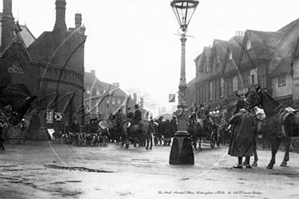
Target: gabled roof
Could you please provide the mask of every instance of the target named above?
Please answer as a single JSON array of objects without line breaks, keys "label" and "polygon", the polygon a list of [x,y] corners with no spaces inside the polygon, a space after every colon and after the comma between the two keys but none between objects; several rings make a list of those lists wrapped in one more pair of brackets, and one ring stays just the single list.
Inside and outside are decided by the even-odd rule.
[{"label": "gabled roof", "polygon": [[28,47],[36,40],[36,39],[32,33],[31,32],[26,25],[20,25],[20,26],[22,30],[20,33],[20,35],[22,38],[27,48]]},{"label": "gabled roof", "polygon": [[286,25],[277,31],[278,32],[283,32],[288,34],[290,32],[296,27],[298,26],[299,28],[299,18]]},{"label": "gabled roof", "polygon": [[220,58],[221,59],[223,59],[225,56],[227,52],[226,51],[228,46],[228,42],[227,41],[215,39],[213,43],[213,49],[217,50],[216,51],[216,52]]},{"label": "gabled roof", "polygon": [[280,29],[277,33],[281,35],[280,41],[275,50],[276,50],[273,56],[269,66],[269,73],[271,76],[275,76],[280,74],[281,73],[288,73],[291,71],[292,67],[293,58],[297,44],[299,41],[299,20],[296,20]]},{"label": "gabled roof", "polygon": [[[238,67],[240,57],[240,53],[242,50],[242,48],[243,36],[235,36],[228,40],[228,44],[227,53],[225,56],[225,58],[223,66],[223,74],[226,70],[226,68],[228,61],[231,61],[233,63],[230,63],[236,66],[234,68]],[[229,60],[229,56],[230,52],[232,56],[232,58],[233,59]],[[230,71],[230,68],[227,70]]]},{"label": "gabled roof", "polygon": [[[244,39],[243,46],[246,46],[246,43],[248,39],[250,40],[252,47],[253,50],[257,59],[263,59],[267,60],[271,58],[274,52],[275,53],[276,52],[276,48],[279,43],[282,36],[282,33],[272,32],[265,32],[261,31],[247,30]],[[242,55],[244,52],[244,50],[242,50]]]},{"label": "gabled roof", "polygon": [[204,63],[203,65],[204,59],[208,60],[207,59],[209,60],[211,52],[211,48],[209,47],[204,47],[202,53],[196,57],[195,61],[196,63],[196,67],[199,62],[200,72],[203,72]]},{"label": "gabled roof", "polygon": [[235,36],[231,38],[228,42],[228,47],[230,51],[232,54],[232,58],[236,63],[238,62],[240,53],[242,49],[243,36]]},{"label": "gabled roof", "polygon": [[29,62],[33,61],[32,60],[31,57],[23,40],[19,33],[11,42],[4,50],[1,55],[1,59],[5,59],[5,57],[10,56],[7,54],[16,53],[13,49],[14,49],[18,44],[19,50],[20,48],[24,55],[24,59],[25,59]]},{"label": "gabled roof", "polygon": [[204,47],[204,50],[203,51],[206,57],[209,58],[211,53],[211,47]]}]

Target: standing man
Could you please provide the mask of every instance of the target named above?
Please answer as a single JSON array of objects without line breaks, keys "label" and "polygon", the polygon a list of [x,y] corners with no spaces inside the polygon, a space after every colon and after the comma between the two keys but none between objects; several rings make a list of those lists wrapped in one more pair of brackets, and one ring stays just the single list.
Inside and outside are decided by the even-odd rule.
[{"label": "standing man", "polygon": [[78,123],[76,118],[75,118],[72,124],[72,132],[75,133],[79,133],[80,132],[80,128],[79,123]]},{"label": "standing man", "polygon": [[233,127],[232,133],[230,141],[228,154],[235,157],[238,157],[238,165],[232,168],[238,169],[242,169],[243,165],[242,161],[243,157],[246,157],[246,168],[247,168],[251,169],[250,162],[250,156],[252,156],[254,152],[255,142],[254,144],[255,132],[254,130],[255,126],[255,118],[246,109],[248,105],[248,104],[245,99],[241,97],[238,101],[237,105],[237,109],[230,119],[229,118],[229,123],[234,126]]}]

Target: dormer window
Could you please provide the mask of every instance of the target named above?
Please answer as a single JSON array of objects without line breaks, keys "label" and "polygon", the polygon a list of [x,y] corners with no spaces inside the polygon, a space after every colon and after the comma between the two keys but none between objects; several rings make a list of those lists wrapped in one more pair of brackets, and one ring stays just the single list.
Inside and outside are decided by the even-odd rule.
[{"label": "dormer window", "polygon": [[209,61],[205,62],[205,71],[208,72],[209,70],[209,62],[207,62]]},{"label": "dormer window", "polygon": [[218,55],[215,59],[215,66],[218,67],[220,66],[220,60]]},{"label": "dormer window", "polygon": [[230,50],[229,53],[228,59],[231,60],[232,60],[232,54]]},{"label": "dormer window", "polygon": [[249,39],[246,44],[246,50],[247,50],[251,49],[252,45]]}]

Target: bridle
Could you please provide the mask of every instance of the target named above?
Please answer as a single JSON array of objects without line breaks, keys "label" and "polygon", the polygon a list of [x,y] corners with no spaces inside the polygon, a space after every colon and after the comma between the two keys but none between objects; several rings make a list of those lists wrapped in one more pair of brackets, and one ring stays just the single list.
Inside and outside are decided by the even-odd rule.
[{"label": "bridle", "polygon": [[250,96],[253,97],[255,102],[258,101],[258,103],[252,104],[249,102],[249,97],[246,99],[248,100],[246,100],[249,105],[249,109],[253,109],[255,106],[260,105],[261,105],[262,99],[261,94],[261,90],[255,92],[253,92],[255,93]]}]

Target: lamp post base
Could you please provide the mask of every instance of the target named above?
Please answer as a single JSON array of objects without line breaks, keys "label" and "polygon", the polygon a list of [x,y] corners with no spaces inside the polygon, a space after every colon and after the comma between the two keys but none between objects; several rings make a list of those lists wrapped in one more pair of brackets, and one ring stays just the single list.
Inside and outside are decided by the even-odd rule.
[{"label": "lamp post base", "polygon": [[175,134],[172,144],[171,150],[169,158],[169,164],[172,165],[194,165],[194,155],[192,147],[190,137],[189,139],[189,134],[185,131],[177,131]]}]

